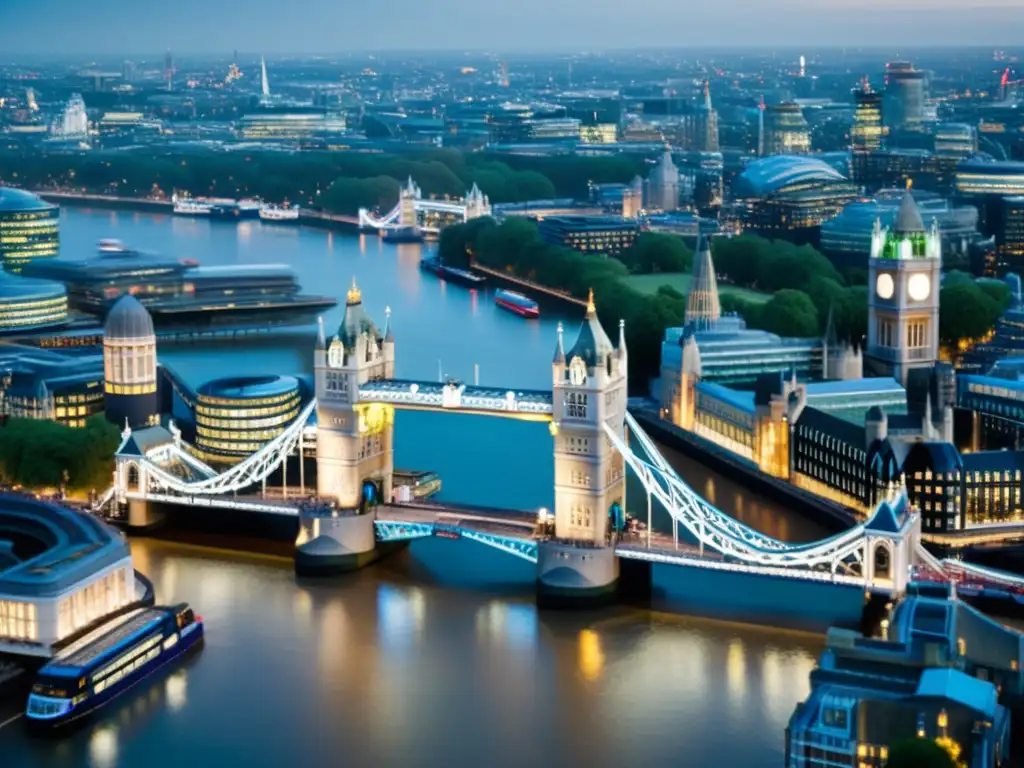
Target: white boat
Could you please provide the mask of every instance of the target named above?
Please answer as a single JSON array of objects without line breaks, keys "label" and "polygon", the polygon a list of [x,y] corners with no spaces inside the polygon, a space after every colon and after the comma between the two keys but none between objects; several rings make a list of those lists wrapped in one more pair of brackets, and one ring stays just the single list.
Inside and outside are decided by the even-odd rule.
[{"label": "white boat", "polygon": [[261,220],[269,222],[293,222],[298,220],[299,216],[299,208],[296,206],[281,206],[265,204],[260,207],[259,215]]},{"label": "white boat", "polygon": [[210,201],[187,198],[181,198],[173,197],[173,213],[180,215],[187,215],[192,216],[209,215],[212,205]]}]

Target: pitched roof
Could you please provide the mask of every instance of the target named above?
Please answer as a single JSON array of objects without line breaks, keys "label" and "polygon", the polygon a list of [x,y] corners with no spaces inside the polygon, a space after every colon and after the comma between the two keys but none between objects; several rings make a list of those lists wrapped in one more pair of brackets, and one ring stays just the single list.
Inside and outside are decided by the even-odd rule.
[{"label": "pitched roof", "polygon": [[806,426],[817,430],[846,444],[862,450],[866,445],[866,432],[863,425],[858,425],[840,417],[811,406],[807,406],[803,410],[797,420],[796,424],[798,428]]},{"label": "pitched roof", "polygon": [[925,233],[925,228],[924,223],[917,205],[912,194],[909,189],[903,195],[897,215],[894,228],[897,233],[905,234],[910,233]]}]

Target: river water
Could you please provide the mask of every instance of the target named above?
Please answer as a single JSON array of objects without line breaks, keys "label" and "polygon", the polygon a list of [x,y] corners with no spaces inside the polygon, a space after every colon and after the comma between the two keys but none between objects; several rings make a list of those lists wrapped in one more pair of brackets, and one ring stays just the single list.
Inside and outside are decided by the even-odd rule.
[{"label": "river water", "polygon": [[[533,604],[533,566],[463,541],[426,540],[371,568],[328,584],[296,582],[289,561],[135,538],[132,543],[137,567],[153,579],[159,602],[189,601],[207,621],[207,645],[191,662],[127,695],[85,726],[59,738],[30,739],[18,720],[0,728],[0,766],[51,766],[359,766],[776,766],[782,762],[785,725],[794,706],[808,692],[808,676],[823,645],[823,636],[625,608],[589,613],[540,613]],[[494,307],[492,296],[446,285],[417,269],[421,246],[385,246],[377,240],[295,227],[219,223],[147,214],[67,209],[62,217],[62,254],[71,257],[88,255],[100,238],[119,237],[128,245],[212,264],[291,264],[306,290],[342,298],[355,276],[368,310],[381,326],[389,305],[396,337],[397,377],[435,379],[439,371],[471,382],[477,364],[481,384],[515,388],[550,387],[550,363],[560,319],[571,344],[580,314],[526,321]],[[436,470],[444,480],[442,499],[531,510],[553,503],[551,440],[544,425],[442,414],[398,413],[396,420],[396,466]],[[225,375],[309,373],[315,330],[308,328],[240,340],[161,345],[159,358],[193,385]],[[777,538],[809,541],[824,531],[692,462],[670,455],[684,479],[722,509]],[[342,306],[324,317],[329,330],[340,321]]]}]

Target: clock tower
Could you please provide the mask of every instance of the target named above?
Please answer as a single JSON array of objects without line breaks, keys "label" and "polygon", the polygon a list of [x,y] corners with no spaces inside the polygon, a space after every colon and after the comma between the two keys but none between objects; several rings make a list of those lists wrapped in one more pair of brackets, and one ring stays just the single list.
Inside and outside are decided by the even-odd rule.
[{"label": "clock tower", "polygon": [[909,373],[917,368],[931,369],[938,358],[939,293],[941,273],[941,240],[936,221],[927,230],[912,194],[907,190],[902,199],[893,228],[883,228],[876,219],[869,261],[869,309],[867,346],[864,358],[864,376],[892,376],[906,388]]}]

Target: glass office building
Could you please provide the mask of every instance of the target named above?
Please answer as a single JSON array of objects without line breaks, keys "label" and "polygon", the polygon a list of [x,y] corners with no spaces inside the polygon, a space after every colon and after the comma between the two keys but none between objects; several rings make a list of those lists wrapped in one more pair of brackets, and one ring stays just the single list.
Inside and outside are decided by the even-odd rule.
[{"label": "glass office building", "polygon": [[204,384],[197,392],[195,411],[197,453],[205,460],[222,463],[232,463],[242,460],[282,433],[298,414],[301,406],[300,383],[295,377],[276,376],[220,379]]},{"label": "glass office building", "polygon": [[0,259],[5,270],[17,273],[27,263],[35,259],[54,257],[59,254],[59,208],[43,201],[38,196],[23,190],[0,187]]},{"label": "glass office building", "polygon": [[68,302],[65,286],[55,281],[30,279],[0,272],[0,335],[34,330],[62,325],[68,321]]},{"label": "glass office building", "polygon": [[548,216],[539,222],[540,237],[548,244],[563,246],[584,253],[595,253],[616,255],[630,248],[635,242],[639,232],[639,225],[635,220],[612,216],[569,216]]}]

